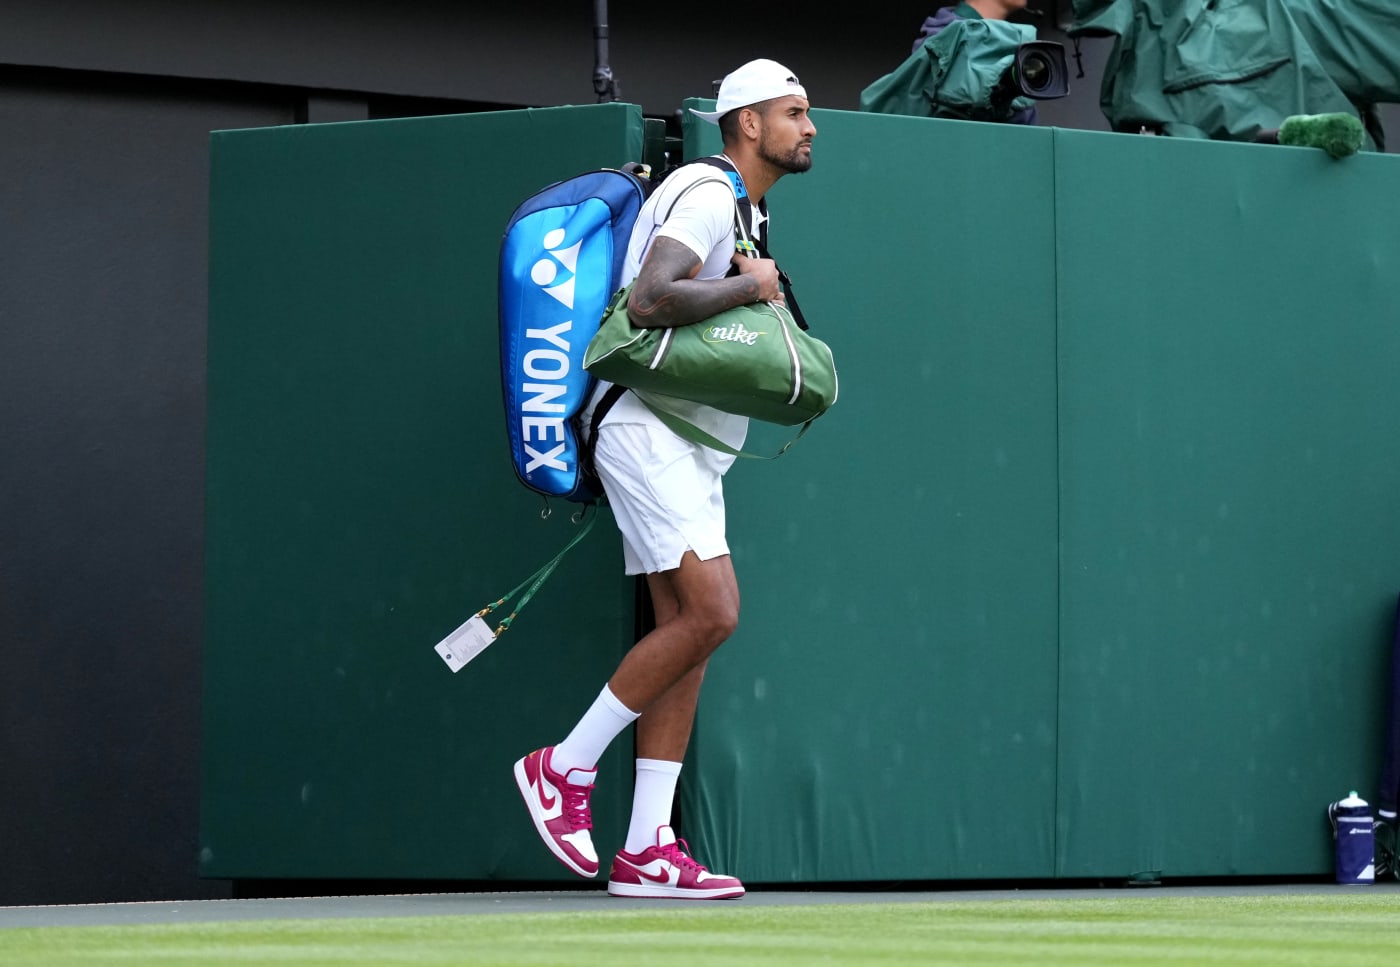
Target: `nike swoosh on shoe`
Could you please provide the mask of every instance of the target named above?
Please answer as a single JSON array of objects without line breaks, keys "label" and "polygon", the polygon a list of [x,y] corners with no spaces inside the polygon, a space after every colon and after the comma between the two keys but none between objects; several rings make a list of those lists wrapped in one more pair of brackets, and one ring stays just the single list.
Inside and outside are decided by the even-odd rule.
[{"label": "nike swoosh on shoe", "polygon": [[[632,866],[638,875],[645,879],[658,884],[672,885],[679,880],[679,873],[667,864],[656,863],[643,866]],[[654,872],[652,867],[659,867]]]},{"label": "nike swoosh on shoe", "polygon": [[[547,818],[553,818],[557,815],[556,808],[558,804],[558,790],[551,786],[544,778],[542,771],[538,780],[538,796],[540,804],[545,813]],[[547,791],[553,792],[553,796],[549,795]]]}]

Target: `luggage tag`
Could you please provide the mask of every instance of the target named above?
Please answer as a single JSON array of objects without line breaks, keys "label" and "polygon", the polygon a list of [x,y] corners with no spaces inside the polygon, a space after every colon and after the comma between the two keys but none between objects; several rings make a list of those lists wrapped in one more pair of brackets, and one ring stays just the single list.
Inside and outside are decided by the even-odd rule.
[{"label": "luggage tag", "polygon": [[[596,513],[588,516],[585,524],[561,551],[518,586],[493,603],[480,610],[436,645],[435,650],[453,673],[457,672],[482,652],[510,627],[514,620],[569,551],[590,532],[597,517]],[[526,592],[512,612],[501,620],[493,632],[483,619],[529,586]],[[576,523],[581,519],[583,511],[574,518]]]},{"label": "luggage tag", "polygon": [[489,646],[497,637],[484,620],[480,613],[470,618],[435,646],[435,650],[448,666],[453,673],[457,672]]}]

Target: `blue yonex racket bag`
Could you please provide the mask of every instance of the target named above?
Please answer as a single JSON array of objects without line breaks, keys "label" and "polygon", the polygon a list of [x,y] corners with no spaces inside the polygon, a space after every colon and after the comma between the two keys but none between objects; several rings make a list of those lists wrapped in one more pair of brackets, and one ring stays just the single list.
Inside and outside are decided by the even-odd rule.
[{"label": "blue yonex racket bag", "polygon": [[580,174],[542,189],[518,206],[505,228],[499,267],[499,320],[504,403],[515,473],[527,487],[545,496],[590,503],[602,496],[596,480],[583,472],[577,418],[597,382],[583,367],[584,354],[618,285],[632,228],[649,188],[644,169],[640,175],[625,170],[603,169]]}]

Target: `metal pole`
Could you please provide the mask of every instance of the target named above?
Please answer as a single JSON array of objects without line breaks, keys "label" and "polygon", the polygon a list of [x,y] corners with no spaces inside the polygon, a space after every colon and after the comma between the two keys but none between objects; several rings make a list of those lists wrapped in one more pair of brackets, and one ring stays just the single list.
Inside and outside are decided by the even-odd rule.
[{"label": "metal pole", "polygon": [[594,11],[595,66],[593,76],[593,87],[600,103],[619,100],[620,88],[608,63],[608,43],[607,4],[606,0],[594,0]]}]

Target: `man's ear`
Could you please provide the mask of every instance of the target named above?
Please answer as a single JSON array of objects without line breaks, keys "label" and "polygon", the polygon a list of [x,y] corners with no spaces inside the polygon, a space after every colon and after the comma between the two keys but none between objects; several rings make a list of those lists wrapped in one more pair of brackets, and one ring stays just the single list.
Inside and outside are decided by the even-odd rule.
[{"label": "man's ear", "polygon": [[740,132],[745,136],[756,140],[760,136],[762,117],[760,113],[751,107],[744,107],[739,109],[738,126]]}]

